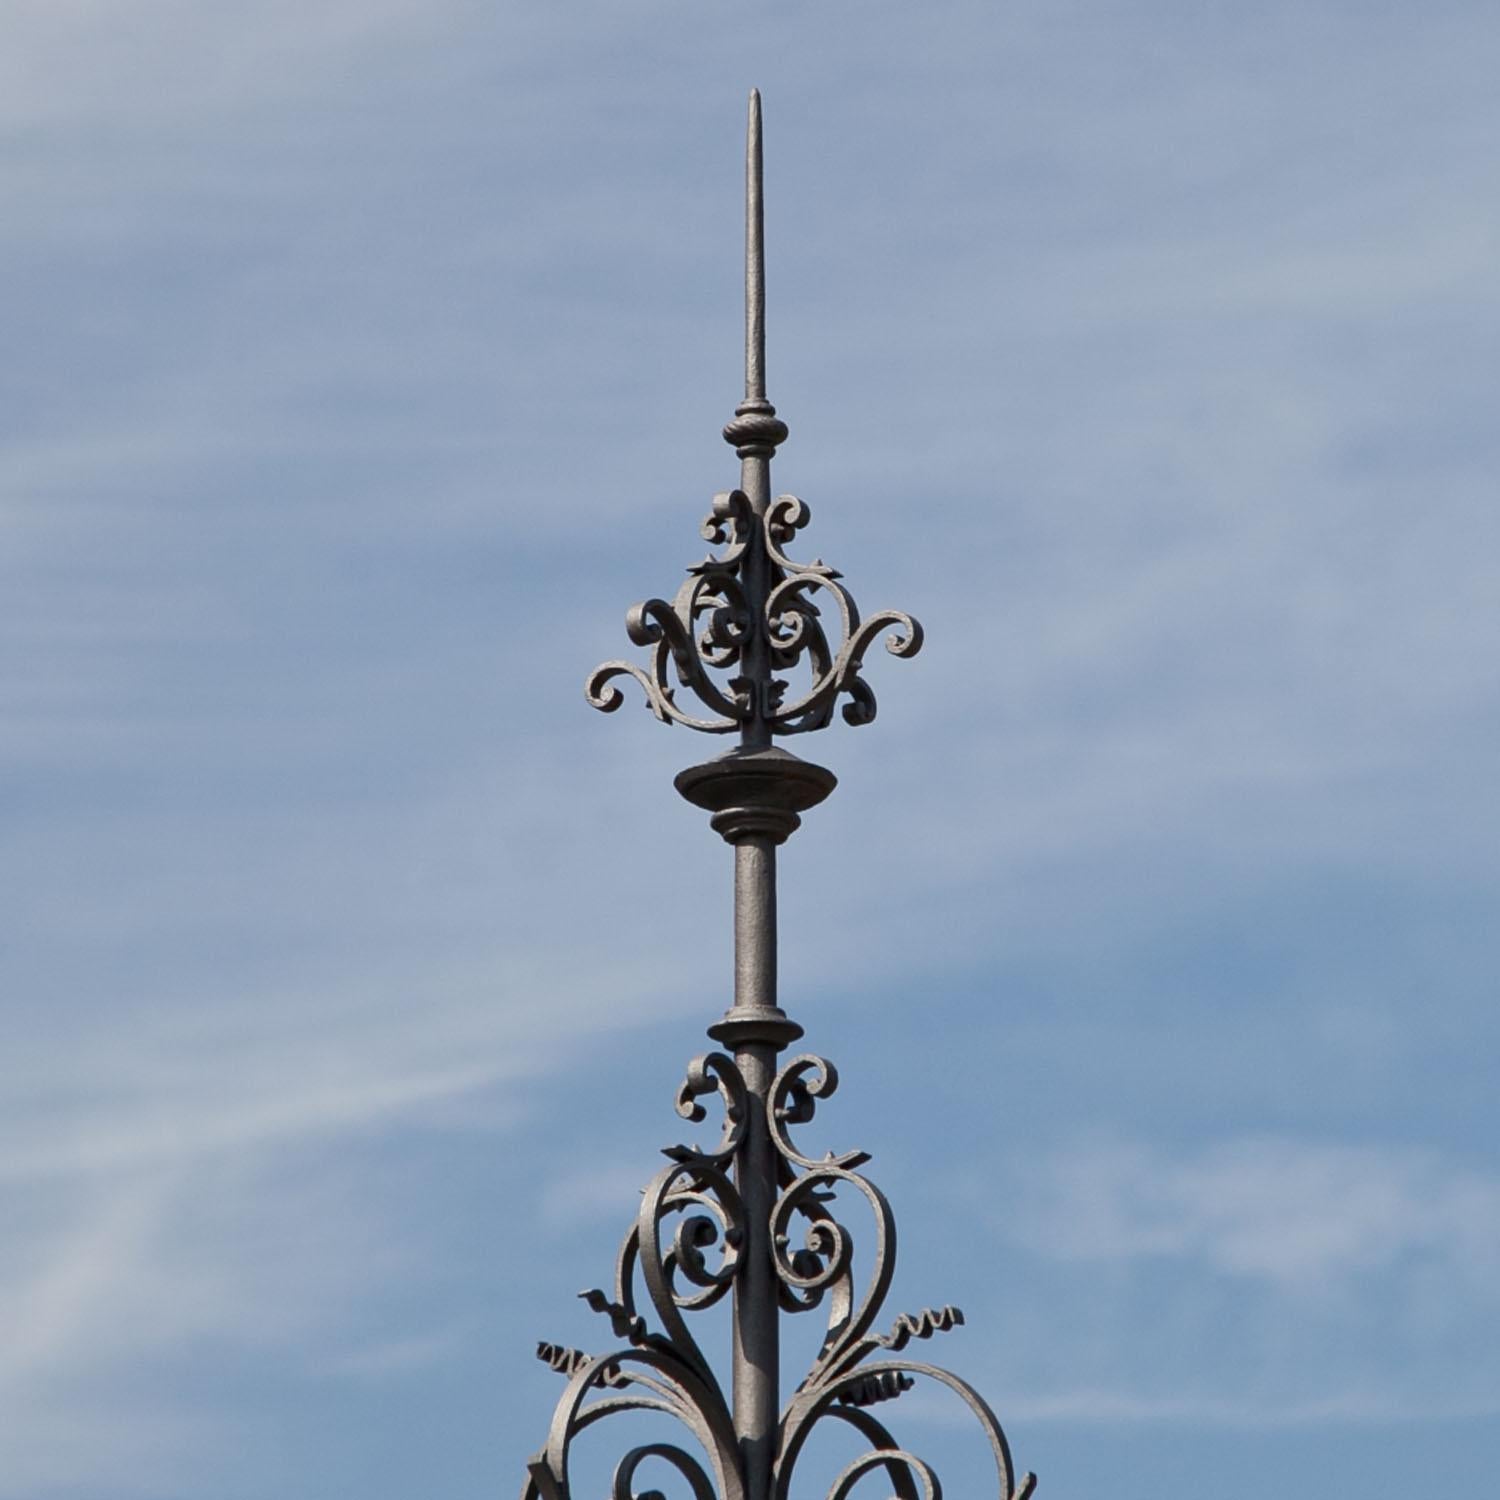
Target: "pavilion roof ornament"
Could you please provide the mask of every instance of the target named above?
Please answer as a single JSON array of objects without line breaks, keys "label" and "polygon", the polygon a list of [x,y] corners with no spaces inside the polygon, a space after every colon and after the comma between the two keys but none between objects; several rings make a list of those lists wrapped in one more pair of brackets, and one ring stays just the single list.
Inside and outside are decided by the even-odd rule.
[{"label": "pavilion roof ornament", "polygon": [[[773,745],[773,739],[827,726],[840,699],[848,723],[872,720],[875,700],[861,674],[865,653],[882,632],[892,655],[915,656],[923,637],[915,619],[893,610],[863,619],[834,568],[790,559],[786,549],[808,522],[808,508],[793,496],[770,497],[769,460],[788,433],[765,394],[763,212],[760,98],[751,92],[747,151],[746,394],[724,434],[741,459],[741,486],[717,497],[703,534],[722,551],[693,566],[673,602],[650,598],[628,612],[627,633],[651,653],[647,667],[608,661],[587,679],[588,701],[609,712],[623,701],[614,678],[634,677],[657,718],[712,733],[739,733],[740,743],[723,756],[680,773],[675,784],[735,849],[734,1000],[708,1033],[726,1049],[695,1057],[676,1096],[679,1117],[701,1123],[714,1099],[723,1118],[716,1142],[668,1146],[620,1247],[611,1284],[579,1294],[608,1324],[610,1339],[597,1354],[544,1342],[537,1355],[567,1380],[545,1445],[529,1463],[521,1500],[574,1500],[574,1439],[615,1415],[647,1414],[685,1429],[697,1452],[668,1441],[643,1441],[627,1449],[614,1466],[610,1500],[661,1500],[666,1481],[702,1500],[791,1500],[799,1458],[819,1424],[844,1425],[869,1446],[833,1480],[827,1500],[844,1500],[873,1473],[901,1500],[941,1500],[940,1482],[927,1460],[900,1446],[877,1407],[896,1402],[920,1381],[943,1387],[967,1407],[990,1444],[998,1500],[1028,1500],[1036,1478],[1016,1475],[998,1418],[974,1388],[948,1370],[911,1358],[907,1348],[963,1324],[957,1307],[926,1308],[883,1322],[895,1265],[896,1222],[885,1196],[859,1170],[870,1158],[859,1150],[810,1155],[791,1136],[838,1087],[834,1065],[811,1053],[779,1057],[803,1032],[776,999],[776,849],[836,784],[832,773]],[[816,1310],[827,1319],[821,1347],[795,1390],[781,1402],[779,1319]],[[689,1327],[688,1317],[729,1299],[734,1347],[727,1392]],[[874,1232],[857,1273],[853,1237],[839,1215],[859,1203]],[[795,690],[782,675],[802,667],[807,680]]]}]

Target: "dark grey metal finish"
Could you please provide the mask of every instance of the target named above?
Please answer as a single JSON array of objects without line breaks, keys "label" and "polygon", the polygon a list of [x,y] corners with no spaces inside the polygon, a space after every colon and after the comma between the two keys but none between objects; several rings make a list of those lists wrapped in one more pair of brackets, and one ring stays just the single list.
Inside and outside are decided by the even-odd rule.
[{"label": "dark grey metal finish", "polygon": [[[898,1399],[921,1378],[946,1388],[967,1405],[991,1444],[1000,1500],[1027,1500],[1036,1479],[1016,1476],[996,1415],[971,1386],[942,1368],[902,1357],[907,1346],[963,1323],[953,1306],[900,1315],[884,1333],[875,1332],[895,1269],[896,1227],[887,1199],[859,1172],[863,1151],[806,1156],[789,1136],[838,1085],[832,1064],[810,1053],[779,1061],[803,1029],[779,1007],[776,964],[776,850],[836,785],[833,774],[774,745],[773,738],[826,727],[841,697],[845,721],[858,726],[874,719],[875,698],[861,674],[865,652],[883,631],[891,654],[914,656],[923,640],[916,620],[895,610],[863,619],[835,569],[791,559],[785,549],[810,516],[796,497],[770,498],[770,460],[788,432],[766,396],[760,95],[752,91],[747,145],[746,394],[724,434],[741,459],[740,489],[717,496],[702,533],[723,551],[694,566],[673,603],[651,598],[628,611],[627,632],[651,653],[647,668],[612,660],[594,671],[585,690],[593,706],[612,712],[624,699],[613,678],[632,676],[658,719],[713,733],[739,733],[735,749],[677,775],[678,792],[701,809],[735,852],[733,1000],[708,1034],[728,1050],[694,1058],[676,1098],[679,1116],[702,1122],[705,1097],[718,1096],[724,1119],[715,1145],[668,1147],[618,1255],[613,1286],[580,1294],[608,1322],[616,1343],[598,1355],[543,1342],[537,1355],[568,1379],[545,1446],[530,1462],[522,1500],[573,1500],[569,1461],[576,1436],[615,1414],[647,1412],[677,1420],[699,1452],[658,1441],[629,1448],[615,1467],[611,1500],[656,1500],[666,1470],[698,1500],[790,1500],[798,1458],[815,1427],[828,1420],[852,1427],[870,1448],[835,1479],[827,1500],[843,1500],[870,1474],[880,1475],[899,1500],[941,1500],[938,1476],[924,1459],[902,1448],[871,1408]],[[780,1390],[780,1317],[826,1309],[826,1334],[811,1367],[784,1402]],[[710,1308],[729,1298],[733,1345],[727,1394],[690,1331],[684,1314]],[[863,1202],[874,1226],[868,1274],[856,1278],[852,1235],[835,1213],[840,1196]],[[823,628],[822,609],[832,609],[840,630],[836,647]],[[809,679],[798,692],[779,674],[801,668]],[[682,706],[680,689],[697,699],[707,718]],[[650,1472],[652,1488],[637,1489],[637,1471]]]}]

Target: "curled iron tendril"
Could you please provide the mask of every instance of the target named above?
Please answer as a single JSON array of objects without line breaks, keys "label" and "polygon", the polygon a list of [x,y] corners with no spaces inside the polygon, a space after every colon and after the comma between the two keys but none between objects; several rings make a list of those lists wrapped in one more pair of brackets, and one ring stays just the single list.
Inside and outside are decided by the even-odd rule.
[{"label": "curled iron tendril", "polygon": [[664,1148],[663,1154],[674,1161],[723,1167],[731,1160],[743,1137],[746,1122],[747,1096],[744,1081],[733,1061],[722,1052],[700,1055],[690,1063],[675,1100],[677,1115],[694,1123],[701,1123],[707,1112],[699,1100],[717,1092],[721,1097],[724,1109],[724,1123],[720,1141],[713,1150],[705,1151],[680,1144]]},{"label": "curled iron tendril", "polygon": [[[773,1081],[769,1095],[770,1133],[781,1160],[782,1192],[772,1211],[774,1259],[788,1311],[805,1311],[826,1303],[827,1325],[822,1348],[783,1412],[776,1474],[775,1500],[787,1500],[797,1460],[813,1428],[830,1417],[858,1426],[872,1450],[843,1471],[829,1491],[829,1500],[844,1500],[866,1474],[883,1472],[900,1500],[942,1500],[938,1476],[923,1460],[901,1448],[867,1408],[896,1400],[923,1378],[945,1387],[965,1403],[985,1434],[995,1466],[1000,1500],[1027,1500],[1036,1485],[1034,1475],[1016,1476],[1005,1436],[992,1410],[969,1384],[940,1367],[905,1359],[870,1358],[903,1351],[912,1340],[926,1340],[963,1324],[962,1311],[951,1306],[898,1315],[887,1333],[874,1333],[894,1272],[897,1229],[885,1195],[856,1170],[869,1159],[865,1152],[849,1151],[814,1158],[793,1144],[787,1127],[812,1123],[818,1104],[837,1090],[838,1073],[831,1063],[810,1053],[787,1061]],[[857,1294],[853,1269],[853,1238],[832,1208],[840,1188],[851,1189],[865,1201],[875,1225],[868,1276]],[[799,1217],[806,1223],[802,1248],[792,1249],[792,1221]]]},{"label": "curled iron tendril", "polygon": [[[646,667],[616,659],[597,667],[584,686],[589,703],[604,712],[614,712],[624,701],[615,679],[630,676],[642,687],[647,707],[659,720],[710,733],[729,733],[759,719],[778,735],[791,735],[826,727],[841,696],[846,723],[867,724],[876,717],[876,697],[862,674],[865,654],[884,632],[887,652],[902,658],[916,655],[924,639],[918,621],[902,611],[884,610],[864,619],[838,571],[818,560],[803,564],[786,555],[786,544],[811,521],[810,507],[793,495],[780,496],[759,515],[743,491],[717,494],[701,534],[723,550],[692,566],[673,601],[653,597],[631,607],[625,620],[630,641],[651,651]],[[769,674],[794,669],[805,660],[812,680],[804,693],[788,698],[789,681]],[[678,698],[680,690],[696,699],[708,716],[689,711]],[[823,625],[826,612],[838,621],[837,646]],[[753,676],[749,670],[756,661],[770,669]],[[714,674],[737,672],[721,681]]]},{"label": "curled iron tendril", "polygon": [[[728,1404],[710,1365],[688,1329],[684,1314],[712,1306],[732,1290],[743,1239],[743,1206],[725,1169],[743,1137],[746,1108],[745,1083],[733,1061],[721,1052],[694,1058],[676,1097],[678,1114],[697,1123],[708,1114],[700,1100],[718,1093],[725,1117],[717,1147],[702,1149],[681,1145],[665,1148],[668,1164],[647,1184],[636,1219],[621,1243],[612,1290],[591,1289],[581,1294],[591,1309],[605,1317],[620,1346],[597,1355],[550,1344],[539,1345],[537,1355],[569,1380],[556,1410],[547,1446],[530,1461],[522,1500],[571,1500],[569,1465],[573,1438],[602,1419],[628,1412],[653,1412],[673,1418],[685,1427],[707,1459],[707,1466],[684,1449],[660,1442],[629,1449],[615,1470],[611,1500],[662,1500],[658,1490],[635,1490],[636,1470],[649,1459],[676,1473],[697,1500],[745,1500],[740,1458]],[[656,1329],[637,1296],[641,1286]]]}]

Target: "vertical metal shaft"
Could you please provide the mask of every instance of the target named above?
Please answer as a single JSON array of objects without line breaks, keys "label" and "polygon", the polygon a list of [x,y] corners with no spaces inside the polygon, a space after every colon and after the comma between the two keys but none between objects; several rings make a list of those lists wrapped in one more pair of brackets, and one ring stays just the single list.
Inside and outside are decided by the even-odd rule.
[{"label": "vertical metal shaft", "polygon": [[[747,1087],[749,1121],[736,1165],[736,1183],[744,1205],[746,1237],[734,1298],[733,1363],[733,1415],[740,1444],[748,1500],[770,1500],[779,1407],[779,1310],[769,1226],[777,1189],[776,1162],[766,1115],[777,1050],[770,1042],[745,1040],[736,1049],[736,1061]],[[769,834],[749,834],[735,844],[735,974],[734,1011],[760,1011],[776,1005],[776,845]]]},{"label": "vertical metal shaft", "polygon": [[748,1010],[777,1006],[777,958],[776,845],[768,834],[748,834],[735,844],[735,968],[734,1007]]},{"label": "vertical metal shaft", "polygon": [[[774,412],[766,398],[765,371],[765,310],[763,164],[760,96],[757,89],[750,91],[746,159],[746,245],[745,274],[746,348],[746,390],[739,416]],[[772,743],[766,697],[771,674],[763,622],[763,609],[768,590],[767,562],[758,544],[747,558],[744,583],[751,618],[754,622],[744,659],[744,675],[756,700],[754,710],[741,729],[741,744],[746,750],[767,749]],[[775,443],[765,441],[764,434],[752,426],[744,435],[750,440],[740,447],[741,487],[757,517],[764,514],[770,502],[770,460]]]},{"label": "vertical metal shaft", "polygon": [[758,89],[750,93],[747,138],[746,208],[746,398],[764,398],[766,394],[765,371],[765,325],[763,170],[761,103]]},{"label": "vertical metal shaft", "polygon": [[678,774],[675,784],[687,799],[713,813],[712,825],[735,849],[735,976],[733,1004],[709,1034],[731,1048],[746,1089],[746,1118],[733,1166],[743,1217],[733,1304],[732,1415],[747,1500],[771,1500],[779,1427],[779,1342],[780,1286],[771,1238],[771,1218],[781,1186],[780,1161],[767,1120],[779,1051],[802,1032],[777,1006],[776,848],[799,826],[801,812],[823,800],[836,784],[832,773],[772,747],[778,704],[772,687],[778,663],[767,605],[786,564],[772,562],[764,520],[771,506],[770,462],[788,430],[765,395],[762,155],[759,94],[750,96],[746,162],[746,392],[724,434],[741,460],[741,488],[755,519],[744,528],[734,608],[745,622],[733,690],[743,695],[740,743],[734,752]]},{"label": "vertical metal shaft", "polygon": [[[768,1042],[747,1039],[736,1048],[736,1061],[747,1087],[750,1118],[736,1166],[736,1183],[744,1205],[747,1231],[734,1298],[733,1365],[733,1413],[743,1461],[747,1500],[770,1500],[779,1410],[779,1306],[769,1227],[777,1189],[777,1168],[766,1117],[777,1049]],[[767,833],[746,833],[735,844],[735,1011],[759,1011],[777,1006],[776,841]],[[743,411],[767,408],[765,378],[764,276],[761,114],[759,92],[752,89],[749,102],[746,168],[746,387]],[[771,669],[763,611],[769,587],[768,561],[758,544],[746,560],[746,596],[754,623],[743,667],[757,705],[740,734],[743,750],[768,750],[772,742],[767,700]],[[764,515],[770,500],[770,458],[775,445],[754,443],[741,448],[741,486],[757,516]]]},{"label": "vertical metal shaft", "polygon": [[[745,1241],[734,1293],[732,1393],[735,1428],[741,1450],[747,1500],[770,1500],[779,1410],[779,1300],[770,1239],[770,1220],[777,1190],[777,1160],[768,1129],[767,1109],[776,1065],[776,1044],[747,1037],[735,1047],[735,1060],[746,1085],[749,1120],[735,1166],[736,1184],[744,1206]],[[765,1013],[777,1001],[776,842],[768,833],[746,833],[735,842],[735,987],[730,1017]]]}]

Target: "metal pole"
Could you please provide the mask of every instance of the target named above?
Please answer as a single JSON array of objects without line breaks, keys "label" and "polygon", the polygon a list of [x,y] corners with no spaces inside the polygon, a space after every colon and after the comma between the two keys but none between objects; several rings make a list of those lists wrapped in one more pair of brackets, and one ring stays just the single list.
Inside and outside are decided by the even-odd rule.
[{"label": "metal pole", "polygon": [[[741,1449],[748,1500],[768,1500],[772,1479],[775,1428],[779,1412],[779,1311],[769,1226],[776,1193],[777,1161],[768,1129],[767,1111],[777,1049],[772,1043],[746,1040],[734,1055],[747,1089],[747,1126],[735,1166],[736,1184],[745,1208],[744,1270],[734,1289],[732,1391],[735,1429]],[[735,844],[735,1010],[758,1010],[776,1005],[776,849],[769,834],[750,834]]]},{"label": "metal pole", "polygon": [[[776,1195],[777,1164],[766,1117],[777,1049],[773,1043],[746,1039],[734,1052],[747,1092],[747,1127],[735,1164],[735,1181],[745,1208],[746,1232],[741,1273],[733,1293],[732,1405],[735,1429],[741,1451],[747,1500],[770,1500],[779,1402],[779,1310],[769,1226]],[[734,1013],[777,1008],[776,841],[767,832],[747,832],[734,843]],[[737,416],[768,415],[765,380],[763,181],[760,95],[754,89],[749,98],[746,164],[746,399]],[[766,699],[771,674],[764,631],[755,630],[747,643],[744,674],[757,701],[740,734],[743,751],[769,749],[772,739]],[[770,461],[775,445],[770,432],[740,447],[742,488],[756,517],[763,517],[770,502]],[[768,583],[765,551],[757,545],[746,559],[745,586],[752,620],[762,618]]]},{"label": "metal pole", "polygon": [[[759,90],[751,90],[747,130],[745,300],[746,316],[745,395],[724,435],[734,445],[741,460],[741,488],[756,519],[764,518],[770,503],[770,459],[788,433],[765,394],[765,314],[763,168],[761,110]],[[768,749],[772,743],[771,706],[767,699],[771,677],[768,642],[763,628],[750,630],[743,654],[743,676],[751,699],[750,712],[741,725],[741,748],[747,751]],[[763,545],[751,545],[744,560],[744,587],[749,617],[760,625],[768,592],[768,562]]]}]

